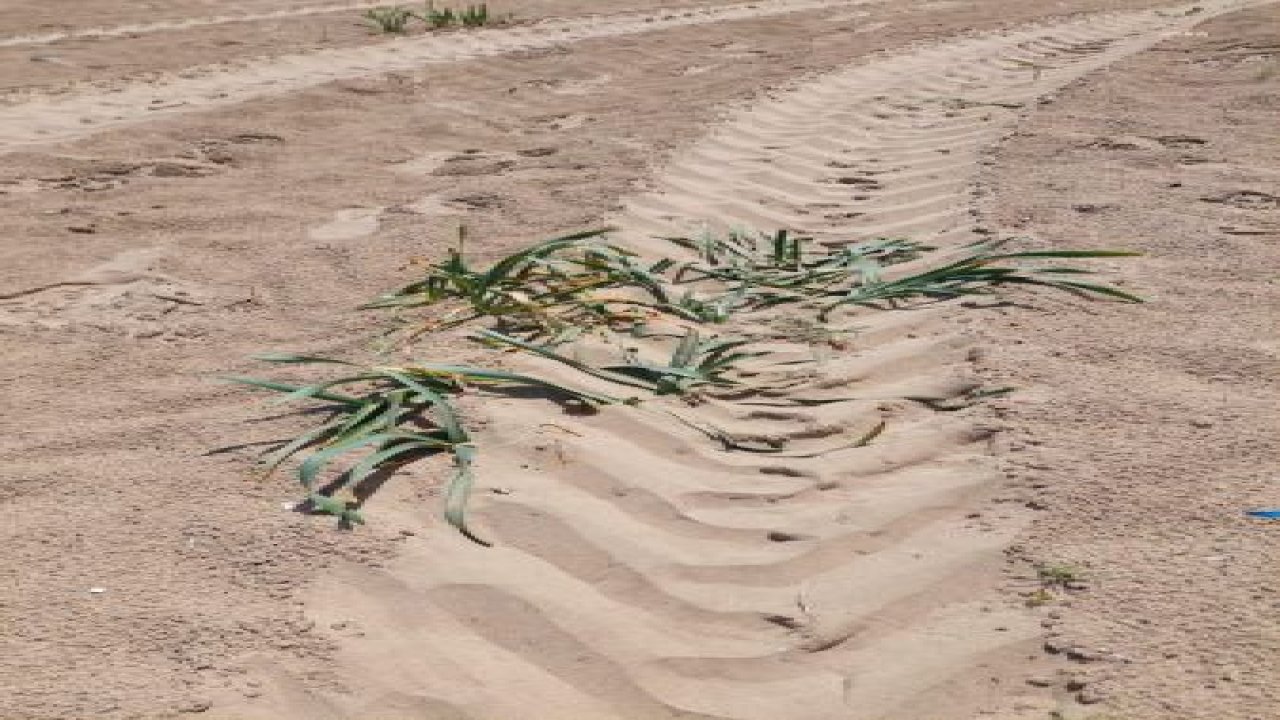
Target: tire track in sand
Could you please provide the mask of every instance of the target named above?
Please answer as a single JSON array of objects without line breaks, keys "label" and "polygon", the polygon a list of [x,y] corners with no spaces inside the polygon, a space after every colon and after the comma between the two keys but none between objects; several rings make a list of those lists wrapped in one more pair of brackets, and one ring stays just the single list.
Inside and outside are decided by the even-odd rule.
[{"label": "tire track in sand", "polygon": [[[341,672],[359,692],[321,696],[275,669],[271,715],[369,717],[415,708],[449,708],[449,717],[577,720],[671,718],[795,719],[969,717],[972,710],[950,696],[946,685],[1039,634],[1031,618],[997,600],[989,574],[1020,523],[968,519],[997,481],[985,444],[990,433],[962,413],[938,414],[903,400],[908,395],[954,396],[974,386],[966,368],[970,346],[940,310],[858,315],[853,352],[826,362],[819,375],[794,390],[805,397],[855,395],[853,400],[812,408],[774,408],[708,403],[698,415],[735,433],[789,436],[797,450],[818,449],[884,418],[891,429],[871,446],[810,459],[769,460],[717,451],[691,431],[628,409],[609,409],[586,422],[500,401],[480,445],[484,450],[476,523],[498,543],[489,550],[436,532],[427,543],[411,543],[388,570],[340,569],[317,589],[310,606],[317,623],[355,625],[365,635],[343,643]],[[696,229],[698,221],[801,227],[834,244],[892,232],[943,245],[971,241],[970,188],[982,148],[998,140],[1038,98],[1232,5],[1217,2],[1195,16],[1150,12],[1114,14],[956,40],[888,56],[802,84],[733,115],[661,172],[651,192],[634,197],[620,220],[622,238],[642,251],[671,252],[649,237]]]},{"label": "tire track in sand", "polygon": [[365,10],[385,6],[385,2],[364,2],[321,5],[314,5],[266,12],[219,15],[205,17],[129,24],[5,37],[0,38],[0,48],[35,45],[44,45],[70,39],[103,39],[184,30],[219,25],[289,19],[333,13]]},{"label": "tire track in sand", "polygon": [[235,104],[259,98],[290,93],[330,82],[410,70],[437,63],[450,63],[503,54],[551,49],[583,40],[639,34],[686,26],[749,19],[787,13],[872,3],[880,0],[761,0],[757,2],[549,20],[529,25],[395,39],[371,45],[297,53],[239,65],[190,68],[155,82],[135,82],[107,91],[87,91],[68,96],[36,99],[0,109],[0,154],[39,144],[71,140],[169,115]]},{"label": "tire track in sand", "polygon": [[[312,16],[359,11],[389,6],[386,1],[366,1],[334,4],[320,4],[274,10],[266,12],[247,12],[181,19],[99,26],[86,28],[0,37],[0,48],[41,45],[76,39],[105,39],[168,32],[181,31],[211,26],[293,19]],[[667,8],[672,12],[682,11],[681,7]]]}]

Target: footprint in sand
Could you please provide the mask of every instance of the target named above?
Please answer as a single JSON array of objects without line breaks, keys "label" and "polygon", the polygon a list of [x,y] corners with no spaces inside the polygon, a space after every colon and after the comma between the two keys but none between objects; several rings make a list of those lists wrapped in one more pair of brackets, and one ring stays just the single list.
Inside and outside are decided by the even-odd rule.
[{"label": "footprint in sand", "polygon": [[830,22],[834,23],[854,21],[867,17],[871,15],[870,11],[861,10],[850,12],[837,14],[830,17]]},{"label": "footprint in sand", "polygon": [[1229,205],[1246,210],[1270,210],[1280,208],[1280,197],[1262,192],[1250,190],[1240,190],[1217,196],[1200,198],[1203,202]]},{"label": "footprint in sand", "polygon": [[501,174],[515,167],[517,163],[517,155],[506,152],[489,152],[478,149],[468,149],[457,152],[451,151],[435,151],[422,154],[408,160],[395,164],[394,169],[400,172],[417,175],[444,176],[472,176]]},{"label": "footprint in sand", "polygon": [[376,207],[374,208],[350,208],[335,212],[331,221],[308,230],[308,238],[317,241],[334,241],[354,239],[369,236],[379,229],[379,218],[384,208]]},{"label": "footprint in sand", "polygon": [[438,216],[463,214],[464,210],[453,205],[441,194],[431,194],[404,206],[405,209],[417,214],[431,216]]},{"label": "footprint in sand", "polygon": [[542,118],[538,121],[544,128],[555,131],[559,131],[575,129],[584,125],[592,119],[586,115],[574,113],[561,114],[553,115]]},{"label": "footprint in sand", "polygon": [[854,30],[855,33],[866,33],[875,32],[883,29],[889,27],[890,23],[881,21],[882,22],[876,22],[863,26],[859,27]]},{"label": "footprint in sand", "polygon": [[184,322],[183,315],[208,304],[206,294],[191,284],[174,279],[154,271],[154,266],[163,254],[160,248],[144,248],[124,251],[106,262],[63,280],[0,294],[0,326],[19,327],[23,326],[49,329],[90,328],[141,338],[163,337],[193,337],[200,334],[199,329]]},{"label": "footprint in sand", "polygon": [[393,168],[400,172],[416,175],[429,175],[442,166],[457,153],[447,151],[435,151],[422,154],[406,161],[397,163]]},{"label": "footprint in sand", "polygon": [[606,73],[591,78],[579,80],[565,80],[549,88],[551,93],[563,95],[588,95],[609,84],[614,77]]}]

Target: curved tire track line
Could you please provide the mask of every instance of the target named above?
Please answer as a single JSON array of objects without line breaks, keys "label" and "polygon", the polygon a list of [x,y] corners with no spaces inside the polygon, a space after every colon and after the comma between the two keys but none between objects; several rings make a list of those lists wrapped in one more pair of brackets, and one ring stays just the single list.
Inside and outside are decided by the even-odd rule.
[{"label": "curved tire track line", "polygon": [[553,48],[584,40],[640,34],[681,27],[872,3],[881,0],[763,0],[751,3],[551,20],[527,26],[395,39],[373,45],[286,55],[229,68],[220,66],[188,69],[157,83],[131,83],[115,89],[38,99],[0,109],[0,154],[40,144],[72,140],[108,130],[141,123],[172,114],[199,111],[302,90],[331,82],[417,69],[427,65],[457,62],[511,53]]},{"label": "curved tire track line", "polygon": [[5,37],[0,39],[0,48],[34,45],[43,45],[70,39],[81,39],[88,38],[99,39],[182,30],[219,25],[288,19],[341,12],[363,10],[385,6],[386,2],[359,2],[337,5],[317,5],[260,13],[215,16],[182,20],[174,20],[91,28],[69,31]]},{"label": "curved tire track line", "polygon": [[[971,179],[978,169],[980,151],[1015,126],[1023,108],[1056,89],[1198,23],[1247,3],[1218,3],[1206,12],[1179,18],[1153,12],[1099,16],[1049,26],[954,41],[906,55],[879,60],[799,85],[774,101],[740,112],[666,168],[654,190],[632,201],[619,224],[637,249],[661,251],[646,235],[667,235],[695,230],[705,218],[727,228],[745,219],[762,228],[799,227],[833,243],[895,233],[942,245],[978,239],[969,229]],[[961,552],[905,577],[892,564],[913,539],[893,532],[891,541],[841,568],[804,562],[823,551],[823,545],[776,565],[775,573],[811,588],[826,586],[806,604],[816,616],[810,630],[847,679],[857,676],[856,689],[839,699],[817,691],[821,683],[801,682],[793,698],[808,697],[808,707],[799,710],[785,699],[772,706],[755,702],[730,708],[708,699],[724,697],[686,675],[664,675],[648,684],[651,690],[679,708],[740,718],[830,718],[856,707],[891,708],[1002,643],[966,645],[950,606],[936,604],[899,632],[881,633],[872,643],[849,643],[877,614],[899,600],[876,606],[852,601],[869,595],[902,598],[928,592],[956,575],[973,554]],[[923,642],[947,662],[936,663],[912,681],[892,677],[893,667],[875,666],[873,658],[909,656]],[[702,566],[697,575],[734,584],[737,599],[766,600],[731,580],[745,568]],[[726,695],[759,699],[747,683],[730,682],[743,663],[725,658],[721,688],[737,687]],[[873,189],[861,183],[842,191],[832,175],[870,169]],[[810,210],[816,197],[830,210],[852,211],[854,216],[814,219]],[[883,684],[908,693],[894,697],[874,687],[878,676]],[[921,545],[937,555],[950,539]],[[955,366],[939,359],[935,373]],[[841,544],[841,538],[827,537],[822,542]],[[939,487],[939,504],[948,506]],[[925,521],[922,536],[933,532]],[[879,525],[877,534],[894,525]]]},{"label": "curved tire track line", "polygon": [[[816,234],[824,240],[892,233],[930,233],[959,232],[967,211],[966,168],[976,169],[977,153],[1011,128],[1021,109],[1053,89],[1159,40],[1163,29],[1184,26],[1204,17],[1203,12],[1181,22],[1150,11],[1128,15],[1103,16],[1043,28],[960,40],[895,58],[875,61],[795,87],[781,99],[746,111],[685,152],[666,172],[663,187],[632,200],[624,221],[648,231],[692,229],[678,220],[705,217],[725,223],[751,219],[763,227],[788,226]],[[835,217],[841,213],[859,213],[853,217]]]},{"label": "curved tire track line", "polygon": [[[94,27],[77,30],[11,36],[0,38],[0,48],[50,44],[64,40],[89,38],[98,39],[187,30],[197,28],[221,25],[279,20],[372,9],[390,5],[384,0],[326,5],[313,5],[267,12],[211,16],[207,17]],[[684,7],[669,8],[670,12],[684,11]]]}]

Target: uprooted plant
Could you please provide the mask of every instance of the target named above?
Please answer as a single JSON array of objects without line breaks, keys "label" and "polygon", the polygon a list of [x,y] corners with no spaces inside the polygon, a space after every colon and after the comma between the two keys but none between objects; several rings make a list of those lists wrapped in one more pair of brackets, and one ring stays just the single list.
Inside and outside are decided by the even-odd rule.
[{"label": "uprooted plant", "polygon": [[[1130,256],[1130,252],[1085,250],[1004,252],[999,241],[963,247],[942,263],[927,263],[935,248],[902,240],[885,239],[831,246],[783,231],[768,235],[743,232],[668,239],[684,256],[649,259],[605,240],[606,229],[547,240],[483,265],[468,257],[465,233],[441,262],[420,264],[420,278],[364,306],[395,311],[394,333],[409,347],[425,334],[457,329],[494,351],[527,353],[615,389],[619,396],[580,389],[531,375],[487,368],[423,362],[365,367],[344,361],[298,355],[269,355],[260,359],[279,364],[337,364],[345,367],[339,378],[303,385],[247,378],[232,379],[285,394],[283,399],[321,403],[330,417],[262,458],[268,472],[299,456],[298,474],[311,509],[359,524],[360,486],[395,468],[428,455],[448,453],[456,466],[445,495],[445,518],[468,537],[482,543],[467,527],[465,513],[477,450],[453,401],[459,395],[514,386],[532,387],[589,406],[619,403],[644,409],[646,397],[680,396],[693,405],[702,394],[727,391],[746,404],[775,403],[780,390],[789,392],[805,382],[769,386],[747,382],[741,367],[768,355],[750,334],[732,332],[741,319],[756,313],[763,319],[780,306],[794,305],[805,312],[790,312],[831,338],[826,322],[837,311],[859,308],[896,309],[958,297],[992,293],[1011,285],[1036,286],[1133,302],[1141,299],[1114,287],[1079,280],[1089,270],[1039,263],[1046,261]],[[750,443],[659,405],[656,409],[720,442],[724,449],[776,453],[786,449],[776,444]],[[974,390],[962,398],[909,398],[938,410],[958,410],[1009,390]],[[323,471],[342,457],[359,453],[360,457],[323,488],[317,484]],[[858,448],[873,441],[885,428],[883,423],[834,449]],[[844,400],[789,397],[790,405],[822,404]],[[351,501],[334,499],[345,492],[355,493]],[[589,349],[594,361],[579,356]],[[816,358],[777,364],[814,362]]]}]

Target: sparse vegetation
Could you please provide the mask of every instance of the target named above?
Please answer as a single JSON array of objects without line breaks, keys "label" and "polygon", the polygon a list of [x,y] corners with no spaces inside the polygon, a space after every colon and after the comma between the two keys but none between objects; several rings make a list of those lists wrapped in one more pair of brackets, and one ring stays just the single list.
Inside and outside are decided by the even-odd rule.
[{"label": "sparse vegetation", "polygon": [[1034,608],[1052,604],[1068,591],[1085,589],[1086,575],[1083,569],[1078,566],[1067,563],[1045,563],[1035,566],[1037,587],[1029,593],[1024,593],[1024,602],[1027,607]]},{"label": "sparse vegetation", "polygon": [[422,14],[417,16],[422,20],[430,27],[434,29],[444,28],[454,25],[458,18],[454,10],[450,8],[436,9],[433,2],[428,2]]},{"label": "sparse vegetation", "polygon": [[814,249],[812,240],[780,231],[772,236],[733,232],[723,237],[669,238],[672,243],[697,253],[697,259],[682,261],[666,257],[646,264],[628,250],[599,241],[608,230],[598,230],[546,241],[504,259],[481,272],[466,264],[464,235],[444,263],[429,265],[423,279],[375,300],[366,307],[405,308],[462,303],[438,319],[418,323],[418,332],[444,329],[488,316],[513,326],[555,336],[585,326],[632,327],[656,312],[699,323],[722,324],[735,314],[760,311],[786,304],[805,303],[817,309],[817,321],[825,321],[833,312],[847,306],[895,308],[919,299],[942,300],[968,295],[990,294],[1004,284],[1039,285],[1081,294],[1099,294],[1138,303],[1140,298],[1111,287],[1069,279],[1090,273],[1073,267],[1024,267],[1018,261],[1132,256],[1124,251],[1052,251],[997,253],[1002,243],[990,242],[972,246],[962,259],[916,273],[903,273],[898,266],[906,266],[935,248],[899,240],[879,240],[828,249]]},{"label": "sparse vegetation", "polygon": [[1084,577],[1083,569],[1069,564],[1045,564],[1037,567],[1037,576],[1042,585],[1049,588],[1067,589],[1074,584],[1081,582]]},{"label": "sparse vegetation", "polygon": [[[465,512],[477,449],[452,399],[466,392],[516,386],[563,398],[584,408],[619,403],[644,409],[649,398],[680,396],[690,405],[715,392],[744,404],[818,405],[844,399],[803,399],[790,394],[813,379],[793,369],[814,359],[760,364],[769,353],[741,321],[750,318],[755,328],[799,328],[786,341],[810,345],[837,337],[826,322],[837,312],[861,308],[890,309],[996,291],[1006,285],[1030,285],[1137,302],[1139,298],[1114,288],[1073,279],[1089,272],[1078,268],[1027,266],[1027,261],[1127,256],[1133,253],[1110,251],[1000,252],[999,242],[965,247],[959,258],[931,267],[924,264],[933,248],[901,240],[884,239],[830,248],[784,231],[768,235],[739,232],[668,240],[687,255],[649,260],[605,240],[604,229],[544,241],[480,267],[467,255],[465,232],[443,261],[425,264],[416,281],[373,300],[366,308],[393,310],[396,321],[388,335],[409,350],[423,335],[454,330],[499,353],[527,353],[559,364],[593,384],[617,388],[606,395],[529,375],[488,368],[421,362],[365,367],[341,360],[294,355],[262,356],[268,362],[291,365],[337,364],[345,368],[339,378],[306,385],[247,378],[233,380],[285,394],[284,399],[322,404],[328,419],[262,458],[267,473],[295,456],[308,507],[350,523],[364,522],[358,511],[371,480],[423,456],[448,453],[456,466],[446,492],[445,517],[467,537],[482,543],[467,527]],[[741,438],[662,406],[650,408],[699,431],[728,450],[779,453],[786,451],[786,438]],[[1010,389],[974,389],[957,398],[909,398],[940,411],[957,410]],[[1046,566],[1039,570],[1044,590],[1068,586],[1080,577],[1071,566]],[[883,422],[827,451],[866,446],[885,430]],[[362,454],[326,485],[319,484],[322,471],[346,455]],[[775,381],[748,382],[743,365],[752,364],[752,379],[771,367]],[[788,457],[812,457],[823,453],[792,454]]]},{"label": "sparse vegetation", "polygon": [[391,34],[401,34],[405,32],[409,21],[414,15],[408,10],[397,6],[371,8],[365,12],[365,18],[369,23],[384,33]]},{"label": "sparse vegetation", "polygon": [[[619,329],[634,327],[650,313],[663,310],[697,320],[693,313],[683,313],[671,302],[658,277],[637,263],[632,253],[599,240],[608,231],[598,230],[562,237],[534,245],[480,270],[466,259],[466,234],[460,231],[458,247],[452,248],[444,262],[427,265],[420,280],[376,299],[365,307],[397,309],[397,318],[409,339],[424,333],[445,330],[488,318],[504,331],[563,342],[579,337],[584,330],[604,325]],[[406,309],[434,307],[437,316],[414,321],[404,319]],[[640,290],[637,296],[624,296],[626,290]]]},{"label": "sparse vegetation", "polygon": [[767,352],[738,352],[750,340],[715,337],[704,340],[696,329],[689,329],[679,338],[668,361],[661,363],[641,358],[636,348],[625,348],[623,355],[623,364],[593,367],[544,347],[487,330],[480,331],[480,337],[523,350],[557,361],[601,379],[623,385],[644,389],[656,395],[685,394],[702,385],[732,386],[740,383],[725,377],[741,360],[764,356]]},{"label": "sparse vegetation", "polygon": [[1053,602],[1056,597],[1048,590],[1042,587],[1037,589],[1028,595],[1025,601],[1026,606],[1032,608],[1041,607],[1049,604]]},{"label": "sparse vegetation", "polygon": [[458,13],[458,17],[463,26],[468,27],[479,27],[488,24],[489,20],[489,13],[487,4],[482,3],[478,5],[469,5]]},{"label": "sparse vegetation", "polygon": [[[410,21],[415,19],[421,21],[430,29],[443,29],[458,26],[469,28],[475,28],[493,24],[499,19],[492,17],[486,3],[470,4],[458,9],[449,7],[437,8],[434,2],[428,2],[420,13],[403,6],[389,6],[370,9],[366,11],[364,16],[367,22],[382,32],[389,34],[402,34],[406,32]],[[501,21],[510,22],[513,16],[508,15]]]},{"label": "sparse vegetation", "polygon": [[[588,405],[615,403],[615,398],[568,387],[526,375],[482,368],[421,362],[397,366],[363,367],[344,361],[300,355],[277,354],[259,356],[259,360],[281,364],[335,364],[350,368],[342,377],[310,385],[296,385],[239,377],[229,379],[286,394],[284,400],[322,401],[329,416],[324,422],[262,458],[264,474],[269,475],[292,456],[304,455],[297,472],[311,510],[337,516],[346,523],[364,523],[357,509],[362,499],[361,485],[372,476],[427,455],[445,452],[452,454],[457,469],[447,489],[445,515],[449,522],[469,537],[480,542],[466,527],[465,506],[473,479],[472,466],[476,450],[455,406],[448,399],[471,388],[510,385],[532,387]],[[361,449],[367,453],[322,489],[317,484],[321,471],[341,456]],[[348,386],[360,387],[356,395],[340,393],[336,389]],[[344,491],[353,495],[351,500],[338,499]]]},{"label": "sparse vegetation", "polygon": [[1280,75],[1280,60],[1272,59],[1266,61],[1258,70],[1255,77],[1258,82],[1266,82]]}]

